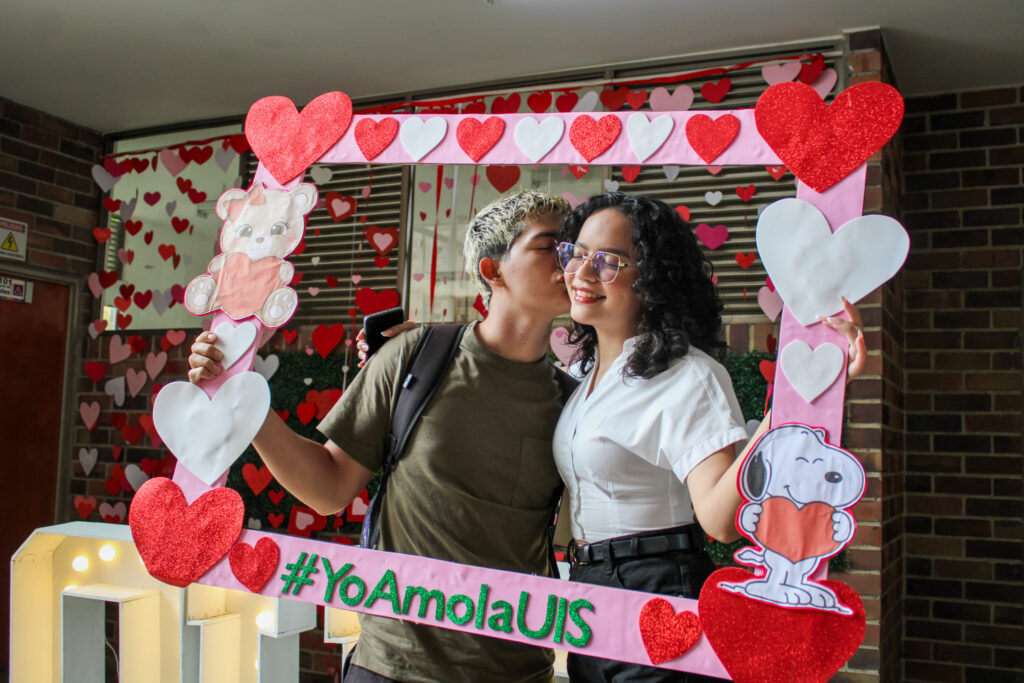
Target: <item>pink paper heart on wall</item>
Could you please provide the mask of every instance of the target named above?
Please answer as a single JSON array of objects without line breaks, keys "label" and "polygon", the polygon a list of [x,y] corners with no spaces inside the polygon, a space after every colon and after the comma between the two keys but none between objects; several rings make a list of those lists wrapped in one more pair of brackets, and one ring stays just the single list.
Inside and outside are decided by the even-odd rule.
[{"label": "pink paper heart on wall", "polygon": [[810,86],[824,99],[833,89],[837,81],[837,72],[830,68],[823,71],[819,77]]},{"label": "pink paper heart on wall", "polygon": [[759,288],[757,297],[758,305],[768,318],[774,322],[778,317],[782,310],[783,306],[783,301],[780,295],[775,291],[765,286]]},{"label": "pink paper heart on wall", "polygon": [[728,239],[729,233],[728,228],[724,225],[717,225],[713,227],[705,223],[700,223],[696,229],[696,236],[707,248],[712,250],[716,249],[720,246]]},{"label": "pink paper heart on wall", "polygon": [[793,81],[801,71],[801,63],[797,61],[792,61],[784,64],[774,65],[767,65],[762,68],[762,77],[768,85],[773,85],[777,83]]},{"label": "pink paper heart on wall", "polygon": [[662,87],[655,88],[651,93],[649,102],[650,106],[653,111],[684,111],[690,108],[694,99],[694,92],[692,88],[686,85],[679,85],[671,95],[666,88]]},{"label": "pink paper heart on wall", "polygon": [[185,168],[187,164],[171,148],[165,148],[159,152],[158,156],[161,163],[168,172],[174,177],[178,176]]}]

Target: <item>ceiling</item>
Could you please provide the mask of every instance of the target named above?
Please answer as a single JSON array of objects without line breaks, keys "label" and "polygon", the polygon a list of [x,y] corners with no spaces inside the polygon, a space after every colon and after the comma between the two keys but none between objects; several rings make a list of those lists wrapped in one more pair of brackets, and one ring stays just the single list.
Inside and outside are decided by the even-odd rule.
[{"label": "ceiling", "polygon": [[4,0],[0,19],[0,95],[104,133],[243,114],[254,100],[270,94],[286,95],[300,105],[327,90],[342,90],[356,99],[593,66],[833,36],[850,29],[881,26],[896,76],[905,95],[1024,83],[1024,0],[571,0],[164,0],[104,0],[100,2],[57,0]]}]

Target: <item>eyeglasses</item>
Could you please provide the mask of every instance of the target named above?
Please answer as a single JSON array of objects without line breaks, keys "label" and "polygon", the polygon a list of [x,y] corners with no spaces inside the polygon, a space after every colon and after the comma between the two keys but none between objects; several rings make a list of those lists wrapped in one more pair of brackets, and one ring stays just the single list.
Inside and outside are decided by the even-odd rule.
[{"label": "eyeglasses", "polygon": [[640,264],[630,264],[624,263],[619,255],[602,251],[598,251],[588,255],[572,243],[562,242],[557,246],[558,262],[563,271],[569,274],[575,273],[581,268],[584,261],[589,260],[598,280],[607,284],[615,280],[619,271],[624,268],[635,267]]}]

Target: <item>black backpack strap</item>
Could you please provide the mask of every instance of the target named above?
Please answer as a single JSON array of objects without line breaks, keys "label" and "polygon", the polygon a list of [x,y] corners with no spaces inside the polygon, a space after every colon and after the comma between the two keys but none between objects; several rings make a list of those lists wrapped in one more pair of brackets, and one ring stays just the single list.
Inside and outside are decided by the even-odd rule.
[{"label": "black backpack strap", "polygon": [[466,326],[455,324],[427,326],[412,352],[397,390],[398,394],[390,432],[387,441],[379,487],[365,514],[361,535],[361,546],[374,548],[378,545],[382,503],[392,471],[400,459],[413,428],[449,370],[460,345]]}]

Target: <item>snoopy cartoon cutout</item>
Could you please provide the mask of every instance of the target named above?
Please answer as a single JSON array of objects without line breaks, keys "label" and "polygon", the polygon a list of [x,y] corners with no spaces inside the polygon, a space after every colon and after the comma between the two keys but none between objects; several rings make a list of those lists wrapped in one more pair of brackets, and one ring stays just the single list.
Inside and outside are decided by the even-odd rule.
[{"label": "snoopy cartoon cutout", "polygon": [[294,274],[294,267],[283,259],[298,246],[304,234],[305,216],[314,208],[317,198],[316,186],[302,183],[290,190],[265,189],[258,181],[247,191],[237,188],[230,189],[219,198],[216,207],[217,214],[224,222],[220,235],[221,253],[214,257],[208,265],[208,272],[193,279],[185,290],[185,306],[194,315],[204,315],[219,309],[236,321],[255,315],[268,328],[278,327],[289,320],[298,305],[298,295],[289,285]]},{"label": "snoopy cartoon cutout", "polygon": [[720,588],[764,602],[784,607],[813,608],[849,615],[854,612],[839,602],[833,590],[809,579],[821,560],[836,554],[852,539],[856,527],[853,515],[848,510],[863,496],[866,480],[863,467],[851,453],[825,442],[825,431],[800,424],[786,424],[773,429],[761,438],[743,465],[740,475],[741,492],[748,501],[738,512],[737,528],[757,545],[738,550],[734,558],[740,563],[765,569],[765,574],[742,582],[718,584]]}]

